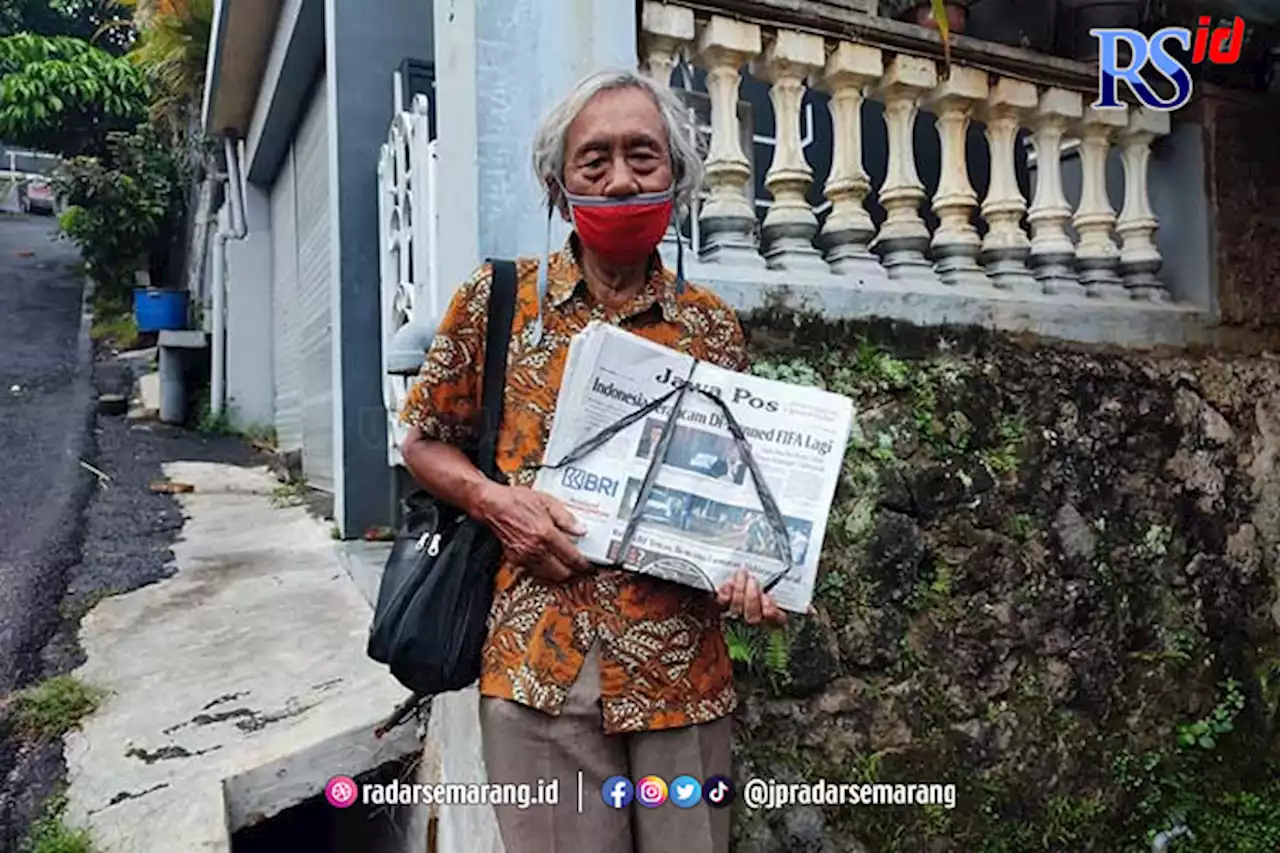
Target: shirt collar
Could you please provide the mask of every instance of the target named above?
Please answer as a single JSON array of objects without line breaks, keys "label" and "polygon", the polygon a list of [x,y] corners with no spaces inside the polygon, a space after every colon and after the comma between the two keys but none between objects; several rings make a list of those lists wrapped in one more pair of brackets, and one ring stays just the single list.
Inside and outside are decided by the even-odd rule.
[{"label": "shirt collar", "polygon": [[[641,313],[658,304],[666,321],[674,322],[678,313],[674,274],[663,265],[659,252],[655,250],[649,261],[650,272],[644,289],[618,312],[620,319],[627,319]],[[547,291],[549,304],[554,308],[559,308],[578,292],[586,293],[586,281],[578,261],[579,245],[577,235],[571,233],[564,247],[549,258]]]}]

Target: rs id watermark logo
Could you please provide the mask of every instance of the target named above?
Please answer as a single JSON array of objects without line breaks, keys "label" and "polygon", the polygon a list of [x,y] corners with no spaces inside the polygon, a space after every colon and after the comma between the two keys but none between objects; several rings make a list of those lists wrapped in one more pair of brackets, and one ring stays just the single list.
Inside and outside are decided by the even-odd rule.
[{"label": "rs id watermark logo", "polygon": [[[1095,109],[1125,109],[1125,104],[1120,97],[1119,85],[1122,80],[1142,105],[1157,111],[1174,111],[1186,105],[1192,96],[1192,81],[1188,68],[1172,51],[1170,45],[1177,44],[1184,53],[1189,51],[1191,64],[1198,65],[1206,61],[1219,65],[1232,65],[1240,59],[1246,36],[1244,20],[1238,16],[1231,22],[1220,22],[1216,27],[1208,16],[1201,16],[1194,31],[1184,27],[1169,27],[1158,30],[1149,38],[1135,29],[1092,29],[1090,34],[1099,40],[1099,97],[1092,105]],[[1141,74],[1148,66],[1169,81],[1173,92],[1163,99]],[[1126,45],[1130,53],[1127,64],[1122,65],[1121,44]]]}]

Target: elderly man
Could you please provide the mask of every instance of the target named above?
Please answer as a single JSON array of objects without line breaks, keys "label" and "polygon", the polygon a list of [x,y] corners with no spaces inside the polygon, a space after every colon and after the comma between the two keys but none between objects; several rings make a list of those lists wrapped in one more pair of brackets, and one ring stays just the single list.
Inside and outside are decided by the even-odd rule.
[{"label": "elderly man", "polygon": [[[564,794],[558,808],[497,809],[507,853],[728,851],[729,811],[704,805],[613,808],[601,791],[609,777],[729,776],[731,715],[737,700],[720,622],[725,610],[750,622],[781,621],[784,615],[744,571],[715,595],[614,568],[593,566],[576,550],[573,537],[583,531],[563,504],[530,488],[547,439],[554,410],[571,338],[593,320],[613,323],[648,339],[737,371],[747,367],[743,333],[731,309],[709,291],[685,283],[663,266],[656,249],[675,209],[686,207],[699,186],[702,168],[682,104],[672,93],[633,71],[598,73],[585,79],[549,114],[534,141],[534,166],[550,207],[575,226],[566,248],[545,258],[521,260],[497,463],[511,484],[499,485],[484,477],[463,453],[477,435],[490,268],[481,268],[457,290],[402,415],[412,427],[402,449],[405,462],[423,488],[488,525],[504,545],[480,679],[483,748],[490,781],[519,783],[558,777]],[[576,805],[578,771],[584,777],[583,812]]]}]

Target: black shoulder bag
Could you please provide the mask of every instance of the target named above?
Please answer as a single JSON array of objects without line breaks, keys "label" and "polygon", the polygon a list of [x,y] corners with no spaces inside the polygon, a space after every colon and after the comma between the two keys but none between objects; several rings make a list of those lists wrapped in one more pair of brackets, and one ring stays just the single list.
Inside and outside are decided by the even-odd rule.
[{"label": "black shoulder bag", "polygon": [[[392,675],[414,693],[379,730],[379,735],[398,724],[431,696],[465,688],[479,678],[495,577],[503,547],[488,527],[456,508],[418,492],[404,501],[402,524],[384,570],[367,648],[370,658],[389,666]],[[496,463],[497,437],[502,418],[507,356],[516,296],[516,269],[511,261],[492,261],[491,289],[488,308],[482,392],[481,429],[474,463],[491,480],[506,483]]]}]

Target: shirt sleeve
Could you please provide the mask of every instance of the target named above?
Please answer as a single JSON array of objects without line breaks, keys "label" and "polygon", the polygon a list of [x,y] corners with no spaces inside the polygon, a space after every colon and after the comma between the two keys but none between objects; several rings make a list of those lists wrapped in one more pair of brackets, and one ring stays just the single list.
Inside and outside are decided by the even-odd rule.
[{"label": "shirt sleeve", "polygon": [[745,334],[734,311],[726,305],[722,304],[714,309],[712,315],[711,333],[707,336],[705,360],[725,369],[743,373],[750,367]]},{"label": "shirt sleeve", "polygon": [[419,428],[426,438],[447,443],[463,449],[473,447],[478,439],[480,387],[491,273],[487,265],[474,273],[455,293],[427,352],[421,369],[400,413],[401,423]]}]

